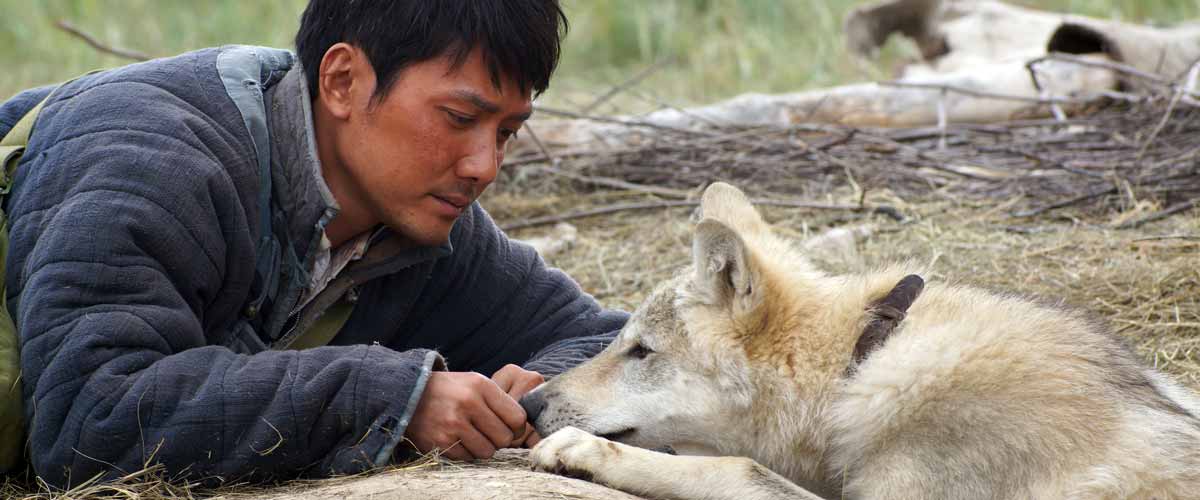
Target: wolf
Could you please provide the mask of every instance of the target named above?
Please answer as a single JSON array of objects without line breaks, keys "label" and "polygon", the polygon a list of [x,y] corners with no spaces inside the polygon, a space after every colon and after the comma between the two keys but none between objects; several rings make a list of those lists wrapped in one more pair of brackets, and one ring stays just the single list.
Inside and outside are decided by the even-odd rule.
[{"label": "wolf", "polygon": [[793,244],[774,234],[741,190],[717,182],[704,191],[693,236],[691,265],[654,289],[606,351],[525,395],[520,401],[543,440],[529,452],[534,469],[586,478],[640,496],[676,499],[1108,499],[1172,499],[1200,497],[1200,397],[1139,361],[1134,352],[1084,312],[966,286],[923,281],[911,266],[897,263],[863,275],[832,276],[816,268]]}]

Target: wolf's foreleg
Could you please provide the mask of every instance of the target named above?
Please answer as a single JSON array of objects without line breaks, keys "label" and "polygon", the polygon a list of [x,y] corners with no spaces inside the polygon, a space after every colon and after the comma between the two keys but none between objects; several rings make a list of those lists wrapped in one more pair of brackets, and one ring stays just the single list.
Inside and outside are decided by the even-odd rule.
[{"label": "wolf's foreleg", "polygon": [[711,457],[675,456],[613,442],[567,426],[544,439],[529,453],[533,469],[587,479],[617,489],[642,496],[683,500],[821,500],[816,496],[750,459],[741,457]]}]

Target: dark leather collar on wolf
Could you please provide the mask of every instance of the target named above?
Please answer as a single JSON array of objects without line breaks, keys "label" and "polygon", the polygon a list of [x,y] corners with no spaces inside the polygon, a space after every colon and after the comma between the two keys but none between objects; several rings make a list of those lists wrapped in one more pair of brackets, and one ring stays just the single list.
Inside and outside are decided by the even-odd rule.
[{"label": "dark leather collar on wolf", "polygon": [[867,309],[868,321],[854,348],[852,367],[861,363],[872,351],[885,342],[896,327],[906,316],[908,309],[924,289],[924,280],[918,275],[908,275],[899,281],[897,285],[881,299],[870,304]]}]

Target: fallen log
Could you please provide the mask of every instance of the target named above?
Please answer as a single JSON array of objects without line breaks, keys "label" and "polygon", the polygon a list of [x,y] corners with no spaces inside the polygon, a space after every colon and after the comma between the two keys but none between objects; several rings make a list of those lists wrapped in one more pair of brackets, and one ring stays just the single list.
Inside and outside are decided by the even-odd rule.
[{"label": "fallen log", "polygon": [[[577,148],[585,143],[608,148],[640,143],[659,130],[703,130],[714,127],[782,127],[817,123],[859,127],[909,127],[963,123],[989,123],[1041,117],[1064,118],[1102,99],[1136,100],[1145,93],[1179,92],[1187,105],[1195,105],[1196,63],[1200,58],[1200,25],[1162,28],[1021,8],[993,0],[888,0],[854,9],[844,22],[844,34],[851,53],[870,58],[893,33],[913,39],[925,59],[906,66],[895,81],[860,83],[831,88],[773,95],[746,94],[707,106],[662,110],[638,117],[570,117],[543,107],[530,125],[545,149]],[[515,145],[516,152],[535,147],[527,138]]]}]

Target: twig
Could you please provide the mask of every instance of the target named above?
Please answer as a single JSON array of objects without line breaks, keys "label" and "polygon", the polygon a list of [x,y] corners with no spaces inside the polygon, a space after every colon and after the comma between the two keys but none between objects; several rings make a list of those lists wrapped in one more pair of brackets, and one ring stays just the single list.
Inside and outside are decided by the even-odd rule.
[{"label": "twig", "polygon": [[[1131,66],[1111,61],[1098,60],[1062,53],[1054,53],[1036,58],[1027,62],[1026,67],[1032,74],[1034,71],[1033,67],[1044,61],[1060,61],[1085,66],[1106,69],[1143,79],[1162,86],[1170,86],[1171,82],[1156,74],[1145,72]],[[1035,74],[1034,79],[1035,88],[1041,91],[1041,86]]]},{"label": "twig", "polygon": [[555,166],[559,165],[559,159],[552,155],[544,143],[540,139],[531,126],[530,123],[526,122],[523,127],[529,134],[531,139],[534,143],[541,153],[544,160],[551,165]]},{"label": "twig", "polygon": [[1116,229],[1131,229],[1139,227],[1147,223],[1165,219],[1175,214],[1189,210],[1200,205],[1200,198],[1198,198],[1176,204],[1161,211],[1136,220],[1127,222],[1116,226]]},{"label": "twig", "polygon": [[1065,200],[1053,203],[1037,208],[1015,212],[1011,215],[1021,218],[1035,216],[1049,211],[1069,206],[1098,197],[1115,193],[1117,190],[1116,186],[1105,189],[1096,191]]},{"label": "twig", "polygon": [[[671,201],[645,202],[619,204],[571,212],[559,215],[540,217],[501,225],[502,230],[509,231],[557,223],[570,220],[633,210],[674,208],[699,206],[700,200],[675,200]],[[779,200],[765,200],[758,199],[750,201],[755,205],[764,206],[775,206],[824,210],[843,210],[855,212],[862,212],[866,211],[882,214],[898,221],[904,221],[904,216],[894,207],[883,205],[872,206],[842,205],[826,204]]]},{"label": "twig", "polygon": [[625,81],[614,86],[598,97],[591,103],[580,110],[581,114],[589,114],[601,105],[608,101],[625,90],[639,83],[668,64],[673,59],[667,56],[660,59],[637,73]]},{"label": "twig", "polygon": [[[1026,64],[1026,68],[1030,75],[1033,85],[1039,94],[1039,98],[1048,99],[1053,97],[1049,88],[1041,86],[1040,78],[1036,67],[1036,63],[1032,61]],[[1067,118],[1066,114],[1059,103],[1052,103],[1050,106],[1053,118],[1057,121],[1065,121]]]},{"label": "twig", "polygon": [[1098,178],[1105,178],[1105,173],[1095,172],[1072,167],[1061,161],[1049,159],[1032,152],[1017,148],[997,147],[993,147],[992,150],[1006,152],[1023,156],[1038,163],[1040,165],[1045,165],[1069,172],[1074,174]]},{"label": "twig", "polygon": [[[1184,96],[1184,90],[1178,87],[1175,91],[1164,115],[1150,135],[1143,144],[1134,162],[1140,163],[1154,141],[1165,127],[1169,121],[1177,106]],[[1192,71],[1197,67],[1194,64]]]},{"label": "twig", "polygon": [[628,93],[643,100],[651,102],[663,109],[670,109],[689,117],[697,121],[713,127],[720,127],[728,124],[719,123],[711,118],[702,115],[679,105],[666,100],[656,95],[648,94],[637,89],[625,89]]},{"label": "twig", "polygon": [[87,44],[99,51],[127,59],[138,61],[146,61],[152,59],[150,55],[134,50],[113,47],[105,44],[75,26],[66,20],[58,20],[55,25],[60,29],[83,40]]},{"label": "twig", "polygon": [[[759,136],[765,133],[772,132],[784,133],[792,129],[783,129],[776,127],[756,127],[724,134],[703,135],[694,139],[677,141],[673,146],[681,148],[711,146],[748,137]],[[592,147],[577,148],[559,151],[556,157],[560,160],[602,156],[633,155],[652,152],[662,148],[660,144],[652,143],[647,145],[628,147],[615,149],[609,148],[604,149]],[[545,161],[545,155],[540,152],[535,155],[525,155],[511,159],[506,159],[505,166],[518,166]],[[811,127],[797,127],[807,131]]]},{"label": "twig", "polygon": [[675,198],[686,198],[690,195],[687,191],[655,186],[648,186],[629,182],[618,179],[606,177],[587,176],[565,171],[552,167],[542,167],[537,169],[543,171],[568,178],[577,181],[595,185],[628,190],[642,192]]},{"label": "twig", "polygon": [[942,164],[947,160],[938,157],[930,153],[910,145],[899,142],[885,136],[865,133],[860,133],[859,135],[897,148],[906,150],[915,154],[918,158],[930,162],[921,164],[921,166],[926,167],[953,175],[970,179],[988,181],[993,179],[963,171],[953,167],[948,164]]},{"label": "twig", "polygon": [[690,135],[709,136],[716,134],[709,131],[688,129],[657,124],[649,122],[597,116],[542,106],[535,106],[535,110],[540,113],[576,119],[581,119],[603,123],[607,123],[632,127],[641,127],[678,133]]},{"label": "twig", "polygon": [[946,102],[948,95],[947,90],[942,90],[939,94],[936,107],[937,115],[937,127],[940,132],[938,144],[938,151],[945,151],[947,148],[947,130],[948,120]]},{"label": "twig", "polygon": [[1200,235],[1180,234],[1170,235],[1138,238],[1130,241],[1135,242],[1164,241],[1167,240],[1181,240],[1190,241],[1195,240],[1200,241]]},{"label": "twig", "polygon": [[1066,97],[1051,97],[1047,98],[1026,96],[1013,94],[1005,94],[983,91],[952,85],[917,83],[893,81],[880,83],[881,86],[929,90],[931,91],[952,92],[980,98],[1026,102],[1036,104],[1085,104],[1095,101],[1093,99]]}]

